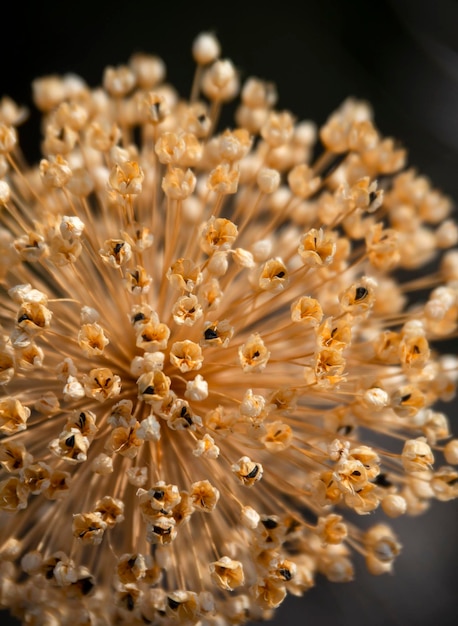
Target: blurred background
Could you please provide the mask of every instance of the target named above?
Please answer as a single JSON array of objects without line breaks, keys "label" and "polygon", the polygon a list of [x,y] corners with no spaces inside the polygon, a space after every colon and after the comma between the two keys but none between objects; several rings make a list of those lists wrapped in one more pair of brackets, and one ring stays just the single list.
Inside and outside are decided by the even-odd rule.
[{"label": "blurred background", "polygon": [[[30,2],[28,6],[10,1],[2,10],[2,60],[0,64],[0,96],[6,94],[31,107],[30,83],[35,77],[51,73],[72,72],[83,76],[91,87],[100,83],[105,66],[125,63],[134,51],[157,53],[167,62],[168,78],[183,95],[189,94],[194,67],[189,49],[195,36],[203,30],[211,30],[219,37],[223,51],[239,68],[242,78],[253,75],[275,82],[279,93],[278,108],[290,109],[299,119],[311,119],[321,124],[348,95],[369,100],[374,107],[376,123],[383,134],[397,137],[409,150],[410,162],[432,179],[434,183],[458,203],[458,4],[453,0],[303,0],[295,6],[288,0],[278,0],[274,3],[232,0],[185,2],[140,2],[135,0],[105,3],[85,0]],[[282,605],[273,624],[322,624],[362,626],[394,625],[405,626],[456,626],[458,606],[458,504],[437,504],[422,517],[395,521],[404,549],[395,566],[395,576],[369,577],[359,562],[355,582],[343,585],[329,584],[323,580],[302,599],[291,598]],[[39,130],[38,117],[35,113],[20,134],[28,155],[38,160]],[[447,405],[454,432],[458,433],[457,403]],[[0,613],[1,626],[16,623]],[[444,348],[456,352],[456,343]],[[6,43],[6,32],[13,43]]]}]

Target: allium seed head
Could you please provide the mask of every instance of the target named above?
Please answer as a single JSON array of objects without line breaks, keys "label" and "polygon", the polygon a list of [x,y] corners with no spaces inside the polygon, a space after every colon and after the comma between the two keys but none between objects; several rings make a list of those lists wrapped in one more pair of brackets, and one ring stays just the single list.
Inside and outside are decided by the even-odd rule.
[{"label": "allium seed head", "polygon": [[[231,625],[269,617],[289,592],[300,595],[312,586],[318,573],[337,583],[353,579],[353,553],[363,554],[370,574],[390,572],[402,546],[384,520],[363,532],[354,519],[378,510],[387,519],[424,510],[432,499],[449,500],[458,496],[458,440],[451,438],[447,416],[433,409],[434,402],[453,398],[457,372],[456,358],[439,356],[435,342],[456,334],[458,313],[458,256],[451,248],[458,239],[449,201],[406,165],[406,152],[378,133],[368,104],[348,98],[320,129],[276,108],[276,91],[270,83],[250,78],[243,84],[234,129],[218,128],[221,105],[237,96],[240,76],[231,61],[219,59],[220,45],[212,33],[202,33],[192,46],[197,68],[190,100],[180,99],[164,81],[165,65],[156,57],[136,53],[126,66],[106,68],[100,89],[91,89],[77,77],[48,76],[33,83],[34,100],[43,115],[43,157],[37,166],[28,166],[19,148],[17,128],[24,113],[8,99],[0,109],[0,517],[0,601],[27,624],[94,625],[180,624]],[[418,277],[418,271],[437,257],[436,273]],[[416,289],[431,289],[424,302],[412,296]]]}]

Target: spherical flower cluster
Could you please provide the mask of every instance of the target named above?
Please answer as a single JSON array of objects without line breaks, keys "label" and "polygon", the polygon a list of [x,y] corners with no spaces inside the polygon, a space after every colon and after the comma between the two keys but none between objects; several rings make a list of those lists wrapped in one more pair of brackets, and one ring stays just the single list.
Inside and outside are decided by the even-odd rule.
[{"label": "spherical flower cluster", "polygon": [[[451,438],[447,417],[433,406],[454,396],[457,358],[439,353],[438,342],[456,334],[458,311],[458,229],[450,218],[452,204],[406,164],[406,153],[393,139],[380,136],[367,103],[349,99],[320,128],[277,109],[274,85],[252,77],[241,86],[232,62],[220,58],[220,44],[207,32],[194,41],[195,78],[188,102],[164,81],[166,67],[158,57],[136,53],[125,66],[106,68],[101,88],[92,89],[76,76],[38,78],[33,85],[34,102],[43,114],[43,160],[33,168],[26,163],[17,138],[26,112],[7,97],[0,102],[0,387],[0,603],[29,625],[44,626],[176,624],[227,625],[268,618],[288,593],[302,595],[320,574],[337,583],[353,578],[353,557],[363,557],[371,574],[390,572],[401,545],[385,519],[424,511],[432,499],[449,500],[458,496],[458,440]],[[220,110],[240,92],[235,129],[219,128]],[[359,526],[357,519],[378,509],[381,515],[369,529]]]}]

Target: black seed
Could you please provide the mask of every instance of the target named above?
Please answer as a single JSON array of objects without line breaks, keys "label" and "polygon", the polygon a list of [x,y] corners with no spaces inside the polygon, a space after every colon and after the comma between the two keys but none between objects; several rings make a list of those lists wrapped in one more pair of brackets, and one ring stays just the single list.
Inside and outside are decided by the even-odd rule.
[{"label": "black seed", "polygon": [[116,256],[120,252],[124,245],[124,243],[117,243],[114,247],[114,253]]},{"label": "black seed", "polygon": [[83,412],[81,412],[79,416],[79,421],[78,421],[80,428],[83,428],[85,426],[86,422],[86,414]]},{"label": "black seed", "polygon": [[152,395],[154,395],[155,391],[154,387],[150,385],[144,390],[143,394]]},{"label": "black seed", "polygon": [[361,476],[361,472],[357,470],[356,470],[352,472],[352,476],[359,476],[357,477]]},{"label": "black seed", "polygon": [[50,581],[53,577],[54,566],[47,566],[45,574],[45,578]]},{"label": "black seed", "polygon": [[377,196],[376,192],[372,191],[369,195],[369,203],[371,204],[376,200]]},{"label": "black seed", "polygon": [[93,588],[94,584],[90,578],[84,578],[80,580],[79,579],[78,583],[81,589],[82,594],[84,595],[88,595]]},{"label": "black seed", "polygon": [[275,277],[279,278],[283,278],[285,276],[285,272],[283,271],[278,272],[275,276]]},{"label": "black seed", "polygon": [[30,317],[26,314],[22,314],[18,319],[17,322],[18,324],[22,322],[23,321],[29,320],[31,321]]},{"label": "black seed", "polygon": [[253,358],[258,358],[260,356],[260,352],[259,351],[255,351],[253,354]]},{"label": "black seed", "polygon": [[153,529],[154,533],[160,536],[163,536],[168,535],[171,533],[171,529],[169,528],[165,529],[157,526],[153,526]]},{"label": "black seed", "polygon": [[291,580],[292,576],[291,571],[285,568],[283,568],[279,570],[279,574],[287,581]]},{"label": "black seed", "polygon": [[269,530],[274,529],[278,526],[278,522],[271,518],[266,518],[268,519],[262,520],[262,524],[263,524],[265,528]]},{"label": "black seed", "polygon": [[125,597],[127,609],[131,612],[134,608],[135,607],[134,600],[131,594],[129,594]]},{"label": "black seed", "polygon": [[382,473],[377,476],[374,481],[375,484],[381,487],[387,488],[393,485],[392,484],[387,478],[385,474]]},{"label": "black seed", "polygon": [[292,519],[289,522],[289,524],[287,529],[286,534],[289,534],[294,531],[298,528],[300,527],[300,523],[298,520]]},{"label": "black seed", "polygon": [[404,403],[408,401],[409,400],[410,400],[412,394],[407,394],[401,397],[401,402]]},{"label": "black seed", "polygon": [[192,418],[188,411],[188,407],[187,406],[183,406],[181,409],[180,413],[180,417],[184,419],[186,421],[189,426],[191,426],[193,422]]},{"label": "black seed", "polygon": [[206,120],[207,119],[205,114],[200,114],[197,118],[197,119],[201,124],[205,122]]},{"label": "black seed", "polygon": [[153,493],[153,498],[157,500],[161,500],[164,496],[165,491],[158,490]]},{"label": "black seed", "polygon": [[368,290],[364,287],[360,286],[356,288],[355,296],[355,300],[358,301],[362,300],[363,299],[367,296],[368,292]]},{"label": "black seed", "polygon": [[204,336],[205,340],[210,341],[210,340],[218,338],[218,334],[215,329],[214,329],[210,327],[204,331]]},{"label": "black seed", "polygon": [[180,603],[172,599],[173,598],[168,597],[167,599],[168,605],[170,608],[174,610],[178,608],[180,604]]},{"label": "black seed", "polygon": [[132,322],[135,323],[136,323],[145,319],[145,316],[142,312],[138,313],[132,318]]},{"label": "black seed", "polygon": [[75,437],[76,436],[72,435],[65,440],[65,445],[69,448],[73,448],[75,444]]},{"label": "black seed", "polygon": [[255,478],[257,475],[259,471],[259,467],[260,466],[256,465],[255,466],[245,477],[245,478],[250,479]]}]

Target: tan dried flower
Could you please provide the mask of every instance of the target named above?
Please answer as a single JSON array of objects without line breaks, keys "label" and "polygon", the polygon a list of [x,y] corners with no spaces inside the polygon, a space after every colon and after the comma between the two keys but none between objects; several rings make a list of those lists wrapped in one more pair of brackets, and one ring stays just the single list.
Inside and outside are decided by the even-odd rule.
[{"label": "tan dried flower", "polygon": [[[0,130],[0,386],[0,600],[27,624],[68,626],[145,624],[226,625],[268,618],[289,592],[300,595],[312,586],[318,573],[335,582],[348,582],[354,576],[353,552],[363,554],[370,574],[389,573],[402,547],[385,520],[362,532],[354,517],[377,511],[388,519],[424,510],[432,499],[446,501],[457,497],[458,439],[452,439],[447,417],[432,406],[453,396],[458,370],[456,357],[438,355],[435,340],[450,337],[458,327],[458,252],[449,249],[457,240],[450,202],[405,164],[405,151],[377,131],[368,105],[349,98],[319,131],[321,155],[312,161],[315,125],[296,121],[289,111],[277,111],[274,86],[249,78],[242,89],[236,128],[217,130],[221,105],[236,96],[240,77],[230,61],[219,59],[220,44],[211,33],[197,37],[192,50],[197,66],[190,102],[179,100],[164,81],[165,67],[159,58],[136,53],[127,65],[105,70],[102,88],[93,90],[78,80],[47,76],[34,83],[34,100],[44,116],[43,158],[38,166],[27,166],[18,142],[17,126],[25,116],[12,101],[3,100]],[[420,281],[404,283],[395,272],[422,269],[441,254],[436,271]],[[425,301],[405,306],[415,287],[432,289]]]}]

